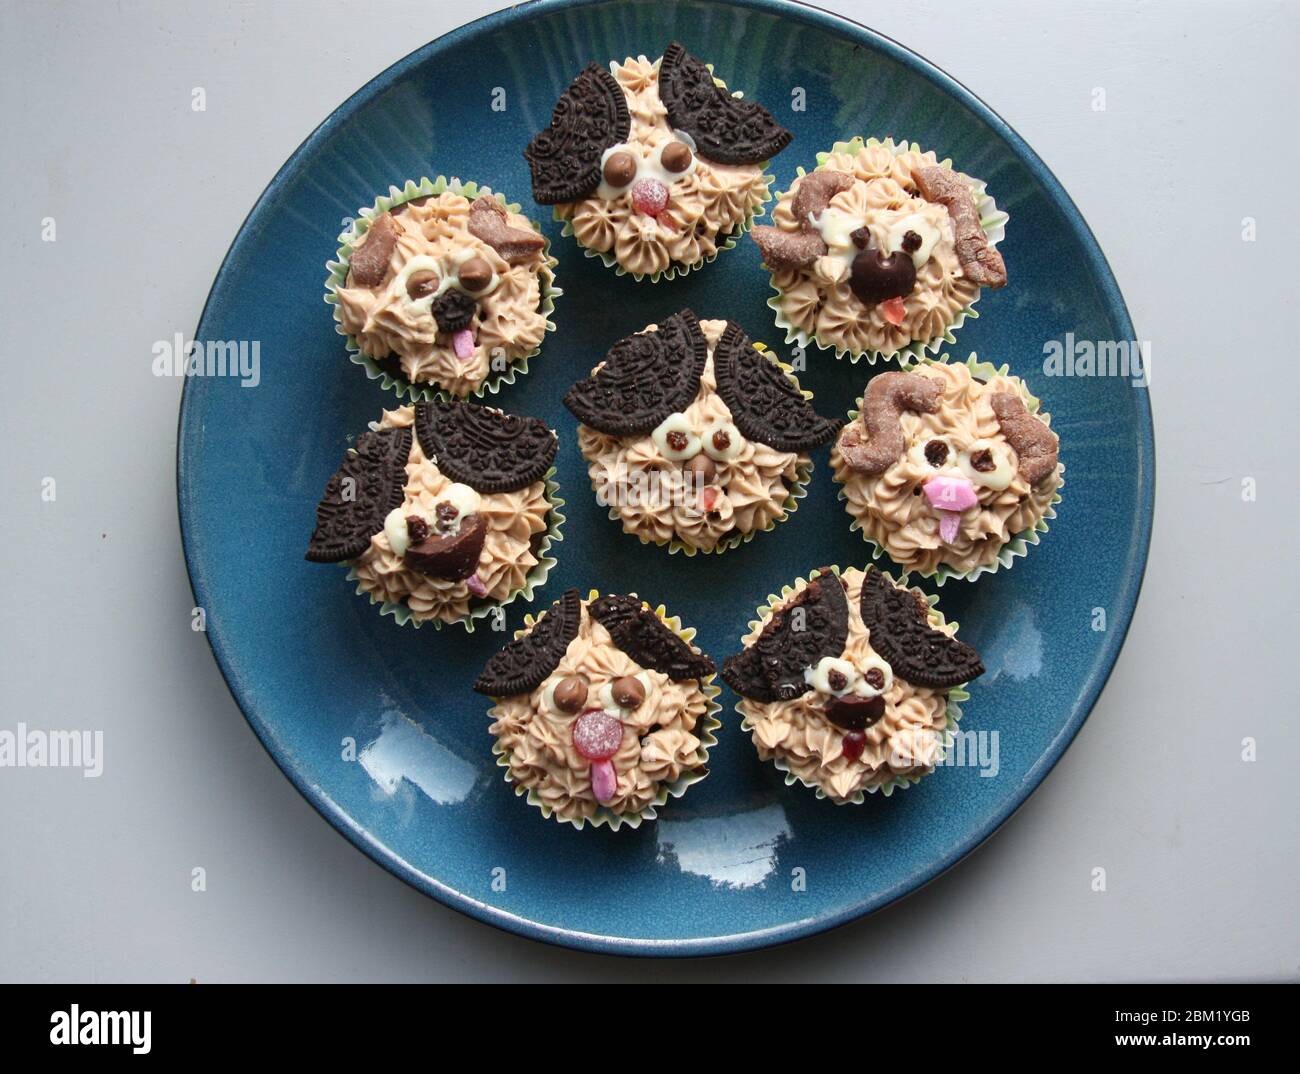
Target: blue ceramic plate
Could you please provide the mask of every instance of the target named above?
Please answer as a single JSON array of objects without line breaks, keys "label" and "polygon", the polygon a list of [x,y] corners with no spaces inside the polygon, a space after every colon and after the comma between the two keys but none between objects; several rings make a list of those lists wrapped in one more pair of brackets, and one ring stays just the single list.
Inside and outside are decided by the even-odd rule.
[{"label": "blue ceramic plate", "polygon": [[[988,106],[920,57],[866,29],[813,9],[785,3],[684,0],[542,1],[492,15],[425,46],[381,74],[326,119],[273,179],[237,236],[210,293],[196,339],[260,341],[261,384],[245,389],[231,378],[190,379],[181,406],[177,465],[181,526],[196,602],[207,610],[208,640],[235,697],[260,739],[298,789],[355,845],[416,888],[479,919],[539,939],[600,951],[681,955],[736,951],[809,935],[885,906],[947,869],[987,838],[1034,790],[1079,730],[1112,668],[1130,622],[1145,566],[1153,498],[1153,435],[1147,393],[1116,377],[1044,378],[1043,345],[1048,339],[1131,340],[1135,334],[1115,282],[1085,222],[1044,164]],[[1049,537],[1009,571],[943,586],[941,606],[985,656],[989,672],[974,685],[962,727],[999,733],[997,776],[969,767],[943,768],[914,789],[836,808],[759,761],[724,690],[724,724],[708,778],[638,831],[578,830],[545,820],[502,782],[472,677],[503,639],[489,630],[400,628],[354,593],[342,570],[303,562],[316,501],[349,439],[395,400],[348,360],[321,290],[342,222],[394,182],[442,173],[480,180],[531,206],[523,148],[573,74],[589,61],[659,53],[674,36],[791,127],[796,140],[773,164],[779,190],[838,137],[899,134],[933,148],[984,180],[1012,219],[1004,246],[1012,285],[984,296],[954,351],[1010,363],[1046,401],[1062,440],[1069,484]],[[561,394],[615,339],[688,304],[703,316],[732,318],[776,346],[767,277],[749,240],[683,280],[641,285],[585,257],[538,208],[559,257],[557,325],[527,375],[497,398],[510,408],[543,417],[560,431],[559,476],[569,518],[542,604],[570,585],[640,592],[699,628],[698,643],[720,658],[734,649],[756,604],[819,564],[863,565],[868,548],[850,529],[822,450],[809,496],[789,522],[722,557],[672,555],[624,535],[594,502]],[[849,410],[869,371],[815,350],[803,379],[827,414]],[[806,90],[807,111],[791,111],[793,87]],[[505,88],[506,111],[490,108],[495,86]],[[1106,609],[1105,630],[1092,629],[1095,608]],[[518,626],[526,608],[514,604],[508,624]]]}]

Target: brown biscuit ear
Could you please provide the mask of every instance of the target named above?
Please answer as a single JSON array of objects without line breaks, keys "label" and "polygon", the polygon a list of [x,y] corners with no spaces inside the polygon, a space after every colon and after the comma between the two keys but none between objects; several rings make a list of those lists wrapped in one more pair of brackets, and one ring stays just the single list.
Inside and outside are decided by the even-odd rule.
[{"label": "brown biscuit ear", "polygon": [[844,432],[838,444],[841,456],[850,468],[869,475],[880,474],[890,467],[906,450],[906,442],[899,419],[904,411],[933,414],[938,408],[943,385],[936,380],[919,374],[894,371],[877,375],[869,383],[865,393],[859,421]]},{"label": "brown biscuit ear", "polygon": [[535,136],[523,152],[531,170],[534,198],[540,204],[556,204],[580,200],[596,190],[601,180],[601,158],[606,148],[627,140],[630,130],[630,117],[624,92],[608,69],[592,62],[575,78],[556,104],[549,127]]},{"label": "brown biscuit ear", "polygon": [[724,681],[740,696],[759,702],[769,702],[795,699],[811,689],[804,677],[805,670],[816,666],[822,657],[842,657],[848,636],[848,606],[842,582],[831,570],[823,569],[788,605],[776,611],[753,644],[725,661],[721,674]]},{"label": "brown biscuit ear", "polygon": [[529,260],[544,247],[545,241],[542,235],[530,229],[522,229],[509,226],[507,211],[501,202],[492,196],[481,195],[473,201],[468,218],[468,230],[478,238],[489,245],[510,265],[516,265]]},{"label": "brown biscuit ear", "polygon": [[618,341],[609,351],[600,370],[592,376],[576,383],[564,397],[564,404],[582,424],[615,437],[648,434],[671,413],[684,411],[696,397],[707,358],[707,344],[694,313],[688,308],[664,321],[655,331],[635,334]]},{"label": "brown biscuit ear", "polygon": [[329,480],[316,510],[316,524],[305,559],[315,562],[342,562],[356,557],[366,550],[372,537],[382,529],[388,513],[402,505],[404,499],[405,469],[410,453],[412,434],[410,428],[393,428],[365,432],[358,437],[355,446]]},{"label": "brown biscuit ear", "polygon": [[690,135],[699,154],[709,160],[724,164],[757,164],[768,160],[787,146],[792,139],[792,133],[778,124],[767,110],[757,103],[733,97],[715,82],[706,65],[688,53],[680,43],[673,41],[665,51],[659,70],[659,93],[671,126]]},{"label": "brown biscuit ear", "polygon": [[588,607],[588,613],[605,627],[617,647],[643,667],[660,672],[674,681],[705,678],[715,672],[713,661],[706,655],[696,651],[635,596],[607,595],[594,600]]},{"label": "brown biscuit ear", "polygon": [[970,646],[931,626],[918,598],[911,590],[896,585],[876,568],[868,567],[864,575],[860,598],[860,616],[869,633],[869,640],[873,649],[888,662],[895,675],[914,685],[940,689],[947,689],[967,682],[983,674],[985,669],[977,652]]},{"label": "brown biscuit ear", "polygon": [[435,400],[416,404],[415,429],[423,452],[445,476],[485,494],[515,491],[543,479],[553,463],[559,445],[555,433],[540,419],[510,414],[472,402]]},{"label": "brown biscuit ear", "polygon": [[809,402],[775,362],[757,349],[739,325],[729,322],[714,351],[714,372],[719,393],[731,412],[735,425],[744,436],[779,451],[800,452],[832,441],[843,423],[825,418],[816,413]]},{"label": "brown biscuit ear", "polygon": [[1032,487],[1055,472],[1058,464],[1059,448],[1058,440],[1049,427],[1027,409],[1022,398],[1014,393],[1000,392],[991,396],[990,402],[1004,437],[1017,454],[1019,472]]},{"label": "brown biscuit ear", "polygon": [[492,656],[473,686],[474,691],[493,697],[507,697],[531,692],[553,672],[563,658],[569,644],[577,635],[581,623],[582,605],[577,589],[569,589],[539,618],[530,631],[509,642],[502,650]]}]

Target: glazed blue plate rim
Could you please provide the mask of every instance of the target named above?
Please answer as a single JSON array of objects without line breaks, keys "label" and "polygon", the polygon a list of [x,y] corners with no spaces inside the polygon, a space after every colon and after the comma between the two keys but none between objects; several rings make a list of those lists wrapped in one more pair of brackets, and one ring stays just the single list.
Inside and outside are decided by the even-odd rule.
[{"label": "glazed blue plate rim", "polygon": [[[893,903],[941,875],[985,842],[1028,799],[1059,760],[1085,722],[1109,678],[1129,630],[1145,574],[1152,526],[1155,480],[1154,430],[1148,392],[1142,391],[1138,402],[1137,445],[1140,524],[1135,547],[1128,550],[1121,603],[1074,715],[1030,769],[1018,801],[1001,810],[940,857],[887,890],[839,911],[759,930],[687,939],[647,939],[603,935],[547,925],[492,907],[414,869],[376,839],[333,801],[322,787],[306,779],[274,737],[274,732],[246,702],[241,682],[233,672],[221,636],[206,632],[214,658],[242,714],[279,768],[311,805],[359,850],[412,887],[477,920],[526,937],[595,953],[684,957],[735,953],[787,942],[835,928]],[[959,81],[898,42],[850,19],[795,0],[728,0],[729,4],[793,19],[880,51],[959,100],[1005,140],[1081,240],[1090,271],[1123,338],[1137,339],[1129,313],[1107,260],[1081,213],[1048,167],[1008,123]],[[381,72],[334,109],[284,162],[243,221],[218,270],[193,338],[204,339],[208,311],[229,272],[237,268],[242,241],[299,160],[314,150],[350,114],[384,92],[412,68],[464,38],[526,21],[538,13],[598,5],[607,0],[530,0],[524,4],[488,14],[427,43]],[[196,606],[208,607],[206,578],[193,556],[186,496],[189,483],[185,445],[192,437],[189,382],[184,383],[180,402],[177,441],[177,496],[182,546]]]}]

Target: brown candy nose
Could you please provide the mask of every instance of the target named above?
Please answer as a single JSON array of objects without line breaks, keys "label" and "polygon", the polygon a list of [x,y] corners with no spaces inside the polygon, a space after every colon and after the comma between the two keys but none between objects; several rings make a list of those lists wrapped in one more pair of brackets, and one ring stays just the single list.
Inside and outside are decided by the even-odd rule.
[{"label": "brown candy nose", "polygon": [[717,468],[715,461],[703,451],[687,461],[683,466],[684,472],[696,482],[700,488],[711,484],[716,476]]},{"label": "brown candy nose", "polygon": [[825,714],[830,722],[841,728],[852,731],[861,731],[873,725],[883,716],[885,705],[884,697],[880,695],[870,698],[865,698],[854,695],[833,698],[825,707]]}]

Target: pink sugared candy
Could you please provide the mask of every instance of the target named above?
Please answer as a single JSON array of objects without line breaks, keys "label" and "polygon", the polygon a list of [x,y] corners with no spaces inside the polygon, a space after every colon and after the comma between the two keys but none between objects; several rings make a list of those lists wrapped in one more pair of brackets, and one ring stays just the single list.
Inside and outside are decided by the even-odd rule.
[{"label": "pink sugared candy", "polygon": [[463,360],[473,357],[476,346],[472,329],[466,328],[453,332],[452,341],[453,349],[458,358]]},{"label": "pink sugared candy", "polygon": [[617,789],[617,776],[612,763],[608,760],[596,760],[591,764],[591,780],[593,793],[598,801],[602,803],[607,802],[613,798]]},{"label": "pink sugared candy", "polygon": [[978,497],[971,482],[965,478],[942,475],[937,475],[927,480],[923,487],[925,495],[931,506],[944,511],[959,512],[976,505],[978,501]]},{"label": "pink sugared candy", "polygon": [[481,598],[487,596],[487,590],[484,584],[477,574],[471,574],[466,580],[467,588],[477,597]]},{"label": "pink sugared candy", "polygon": [[582,713],[572,725],[571,738],[574,747],[581,756],[593,761],[605,761],[618,751],[623,735],[623,726],[620,720],[600,710],[589,710]]},{"label": "pink sugared candy", "polygon": [[945,510],[938,510],[940,539],[947,544],[953,544],[960,530],[961,518],[959,513]]},{"label": "pink sugared candy", "polygon": [[657,179],[641,179],[632,185],[631,192],[634,207],[637,211],[656,218],[666,207],[668,199],[668,188]]}]

